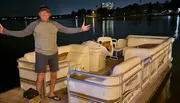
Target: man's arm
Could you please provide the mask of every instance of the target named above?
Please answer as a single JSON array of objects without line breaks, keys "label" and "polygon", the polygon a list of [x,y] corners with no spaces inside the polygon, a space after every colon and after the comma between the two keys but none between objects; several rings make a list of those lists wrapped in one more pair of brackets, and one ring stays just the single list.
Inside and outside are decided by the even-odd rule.
[{"label": "man's arm", "polygon": [[70,28],[62,25],[57,22],[53,21],[51,21],[58,29],[59,32],[64,32],[62,33],[70,34],[77,33],[89,30],[90,26],[91,25],[85,26],[84,25],[80,28]]},{"label": "man's arm", "polygon": [[11,36],[18,37],[24,37],[29,35],[32,34],[37,24],[40,23],[37,21],[39,20],[35,21],[29,24],[24,30],[18,31],[12,31],[5,28],[1,25],[0,28],[1,28],[0,32],[1,31],[0,33]]}]

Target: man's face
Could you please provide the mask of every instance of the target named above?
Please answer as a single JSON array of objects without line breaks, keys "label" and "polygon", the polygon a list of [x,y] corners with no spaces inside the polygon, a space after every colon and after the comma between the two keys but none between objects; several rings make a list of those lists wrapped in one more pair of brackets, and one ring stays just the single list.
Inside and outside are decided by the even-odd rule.
[{"label": "man's face", "polygon": [[40,12],[39,13],[40,19],[45,22],[49,20],[51,14],[49,14],[51,13],[45,10]]}]

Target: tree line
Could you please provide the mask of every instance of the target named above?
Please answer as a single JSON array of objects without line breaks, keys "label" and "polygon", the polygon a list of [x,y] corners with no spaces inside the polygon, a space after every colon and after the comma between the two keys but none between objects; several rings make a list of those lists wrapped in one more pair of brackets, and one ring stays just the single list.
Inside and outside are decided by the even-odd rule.
[{"label": "tree line", "polygon": [[[158,1],[154,3],[149,2],[151,3],[141,4],[141,5],[137,3],[135,3],[131,5],[126,6],[122,8],[120,7],[115,8],[111,10],[109,10],[106,8],[101,8],[103,7],[96,8],[96,10],[87,9],[89,10],[87,10],[83,8],[84,9],[80,9],[77,11],[72,11],[71,16],[83,16],[92,15],[93,11],[94,11],[94,14],[95,12],[97,16],[122,16],[127,15],[125,16],[132,15],[154,15],[158,14],[163,15],[177,13],[178,12],[176,12],[180,4],[180,0],[173,0],[170,2],[166,1],[163,3],[159,3]],[[169,10],[172,10],[172,12],[170,13],[169,14]]]}]

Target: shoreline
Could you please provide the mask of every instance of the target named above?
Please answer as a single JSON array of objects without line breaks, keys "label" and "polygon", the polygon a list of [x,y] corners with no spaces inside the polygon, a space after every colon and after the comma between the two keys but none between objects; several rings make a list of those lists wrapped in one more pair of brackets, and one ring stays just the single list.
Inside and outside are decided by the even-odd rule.
[{"label": "shoreline", "polygon": [[[165,16],[176,16],[180,15],[179,13],[175,14],[140,14],[130,15],[126,15],[112,16],[78,16],[64,15],[53,15],[52,14],[51,19],[65,19],[76,18],[74,19],[79,18],[114,18],[129,17],[150,17]],[[40,17],[36,16],[26,16],[20,17],[16,16],[18,17],[0,17],[0,21],[3,20],[1,21],[8,20],[36,20]]]}]

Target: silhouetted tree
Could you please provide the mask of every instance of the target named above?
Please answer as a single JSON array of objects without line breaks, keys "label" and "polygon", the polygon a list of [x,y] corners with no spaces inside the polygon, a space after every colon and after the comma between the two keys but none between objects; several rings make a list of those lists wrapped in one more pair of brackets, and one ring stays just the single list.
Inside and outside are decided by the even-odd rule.
[{"label": "silhouetted tree", "polygon": [[72,11],[71,14],[72,16],[76,16],[76,12],[74,11]]},{"label": "silhouetted tree", "polygon": [[92,9],[91,11],[90,9],[86,11],[86,13],[87,15],[91,15],[92,13]]},{"label": "silhouetted tree", "polygon": [[166,10],[167,11],[169,7],[168,6],[169,3],[168,0],[166,0],[164,4],[163,5]]},{"label": "silhouetted tree", "polygon": [[96,13],[102,16],[107,16],[108,15],[108,11],[107,8],[100,8],[102,7],[98,8],[96,12],[98,12]]},{"label": "silhouetted tree", "polygon": [[170,0],[172,1],[168,3],[168,9],[175,10],[179,9],[177,8],[180,7],[180,0]]},{"label": "silhouetted tree", "polygon": [[148,5],[147,13],[149,14],[152,13],[152,5],[151,1]]},{"label": "silhouetted tree", "polygon": [[86,15],[86,9],[83,8],[83,9],[78,10],[77,14],[75,15],[82,16]]}]

